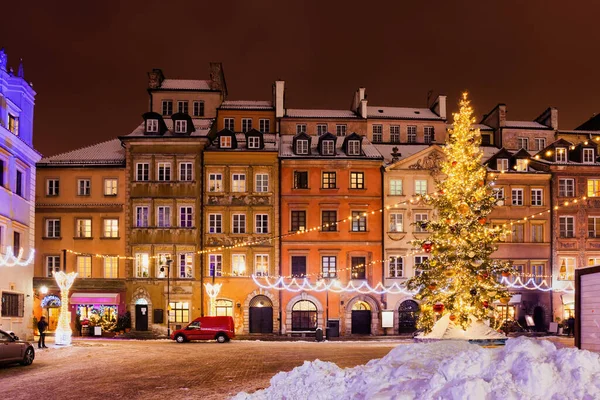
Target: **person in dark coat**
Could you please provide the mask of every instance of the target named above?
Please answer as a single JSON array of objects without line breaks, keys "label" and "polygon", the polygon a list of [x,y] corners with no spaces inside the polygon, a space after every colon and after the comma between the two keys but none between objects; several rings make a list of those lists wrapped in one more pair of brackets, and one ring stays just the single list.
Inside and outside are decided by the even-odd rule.
[{"label": "person in dark coat", "polygon": [[575,322],[575,318],[572,316],[570,316],[567,321],[569,332],[568,336],[574,336]]},{"label": "person in dark coat", "polygon": [[44,316],[41,316],[40,320],[37,325],[38,330],[40,334],[40,337],[38,341],[38,348],[48,348],[45,344],[45,340],[46,332],[48,325],[46,321]]}]

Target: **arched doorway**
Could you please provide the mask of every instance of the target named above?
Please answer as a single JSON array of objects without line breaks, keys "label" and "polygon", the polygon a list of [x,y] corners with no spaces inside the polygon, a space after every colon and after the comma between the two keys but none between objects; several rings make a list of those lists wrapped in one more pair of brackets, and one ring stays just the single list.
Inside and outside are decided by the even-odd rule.
[{"label": "arched doorway", "polygon": [[250,326],[249,333],[273,333],[273,305],[270,299],[266,296],[262,295],[257,295],[249,302],[249,324]]},{"label": "arched doorway", "polygon": [[371,334],[371,308],[369,304],[363,301],[358,301],[352,306],[351,317],[351,334]]},{"label": "arched doorway", "polygon": [[536,331],[541,332],[545,331],[545,310],[541,307],[539,306],[535,306],[533,312],[533,317]]},{"label": "arched doorway", "polygon": [[293,305],[292,310],[292,331],[315,331],[317,327],[317,308],[315,304],[311,301],[307,300],[300,300]]},{"label": "arched doorway", "polygon": [[400,305],[398,311],[398,333],[412,333],[416,331],[416,322],[418,317],[419,309],[419,304],[412,300],[404,300]]},{"label": "arched doorway", "polygon": [[136,300],[135,305],[135,331],[148,331],[149,313],[148,300],[141,298]]}]

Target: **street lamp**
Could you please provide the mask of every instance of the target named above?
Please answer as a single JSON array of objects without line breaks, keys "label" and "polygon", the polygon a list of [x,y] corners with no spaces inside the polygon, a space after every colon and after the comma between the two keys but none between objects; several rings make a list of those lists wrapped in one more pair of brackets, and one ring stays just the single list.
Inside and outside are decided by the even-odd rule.
[{"label": "street lamp", "polygon": [[[170,271],[171,265],[173,262],[173,260],[169,258],[166,259],[167,277],[167,332],[169,339],[170,337]],[[161,273],[165,271],[165,266],[163,265],[160,269]]]}]

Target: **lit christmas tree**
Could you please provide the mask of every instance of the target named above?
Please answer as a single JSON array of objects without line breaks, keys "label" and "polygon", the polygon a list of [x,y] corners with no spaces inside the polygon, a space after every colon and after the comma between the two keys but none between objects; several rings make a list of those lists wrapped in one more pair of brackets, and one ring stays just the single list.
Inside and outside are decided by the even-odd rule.
[{"label": "lit christmas tree", "polygon": [[488,180],[486,167],[481,164],[482,152],[480,148],[481,138],[479,130],[471,128],[474,121],[472,108],[464,92],[459,112],[454,114],[454,125],[444,150],[446,157],[440,168],[444,178],[436,183],[436,193],[423,196],[421,200],[437,208],[438,220],[425,222],[423,226],[431,233],[426,240],[414,240],[412,244],[431,254],[429,258],[417,267],[419,273],[407,282],[408,288],[419,291],[414,297],[421,301],[421,311],[417,326],[427,333],[431,332],[437,317],[448,313],[450,321],[466,330],[474,318],[481,321],[490,317],[495,299],[507,304],[510,297],[506,288],[499,283],[499,276],[511,274],[512,268],[509,262],[491,259],[490,255],[497,249],[496,243],[506,232],[504,228],[491,226],[487,218],[498,200],[493,196],[492,183]]}]

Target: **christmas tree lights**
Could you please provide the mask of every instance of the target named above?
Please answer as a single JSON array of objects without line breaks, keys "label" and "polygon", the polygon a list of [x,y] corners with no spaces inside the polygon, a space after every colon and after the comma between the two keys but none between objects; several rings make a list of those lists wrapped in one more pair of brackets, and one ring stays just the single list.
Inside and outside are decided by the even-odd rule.
[{"label": "christmas tree lights", "polygon": [[62,271],[54,271],[53,274],[56,281],[61,291],[61,303],[59,319],[55,334],[55,344],[60,345],[70,345],[72,333],[70,324],[71,320],[71,314],[68,307],[69,303],[69,291],[77,275],[77,272],[71,272],[67,274]]}]

